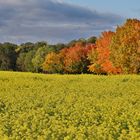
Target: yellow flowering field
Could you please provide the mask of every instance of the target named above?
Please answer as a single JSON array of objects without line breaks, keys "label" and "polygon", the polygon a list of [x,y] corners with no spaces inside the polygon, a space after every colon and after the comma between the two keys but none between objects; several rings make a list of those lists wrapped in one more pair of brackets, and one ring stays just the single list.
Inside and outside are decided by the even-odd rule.
[{"label": "yellow flowering field", "polygon": [[57,75],[37,74],[27,73],[5,72],[0,72],[0,139],[11,140],[139,140],[140,138],[140,76],[136,75],[116,76],[106,76],[84,75]]}]

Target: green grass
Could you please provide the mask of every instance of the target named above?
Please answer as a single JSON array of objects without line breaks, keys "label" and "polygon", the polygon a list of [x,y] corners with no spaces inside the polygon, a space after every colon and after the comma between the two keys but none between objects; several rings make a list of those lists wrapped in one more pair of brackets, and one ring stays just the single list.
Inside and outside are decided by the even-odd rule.
[{"label": "green grass", "polygon": [[48,75],[27,73],[5,72],[0,72],[0,139],[27,140],[64,140],[101,140],[139,140],[140,138],[140,76],[135,75],[119,76],[105,76],[83,75]]}]

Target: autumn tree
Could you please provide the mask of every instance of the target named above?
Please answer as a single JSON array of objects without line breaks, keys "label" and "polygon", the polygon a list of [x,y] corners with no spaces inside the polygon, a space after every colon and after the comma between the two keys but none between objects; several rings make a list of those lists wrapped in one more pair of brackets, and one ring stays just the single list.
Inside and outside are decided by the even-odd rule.
[{"label": "autumn tree", "polygon": [[90,60],[91,64],[89,67],[89,70],[94,73],[100,74],[104,74],[117,73],[117,69],[115,68],[110,60],[110,49],[109,47],[111,43],[112,38],[114,34],[113,32],[109,31],[107,32],[103,32],[101,36],[96,40],[96,47],[93,48],[88,55],[88,59]]},{"label": "autumn tree", "polygon": [[48,73],[64,73],[64,61],[67,50],[67,48],[63,49],[58,53],[54,52],[52,52],[46,55],[45,62],[44,60],[43,66],[43,70],[47,72]]},{"label": "autumn tree", "polygon": [[87,71],[87,67],[89,64],[89,62],[87,58],[88,48],[89,50],[91,46],[85,46],[87,45],[83,42],[77,42],[75,45],[75,46],[69,48],[66,55],[64,62],[65,66],[65,69],[66,73],[86,73]]},{"label": "autumn tree", "polygon": [[117,28],[116,32],[112,39],[112,42],[110,46],[111,54],[111,59],[113,63],[114,66],[120,68],[122,73],[125,74],[135,74],[140,73],[140,21],[136,19],[128,19],[124,25]]}]

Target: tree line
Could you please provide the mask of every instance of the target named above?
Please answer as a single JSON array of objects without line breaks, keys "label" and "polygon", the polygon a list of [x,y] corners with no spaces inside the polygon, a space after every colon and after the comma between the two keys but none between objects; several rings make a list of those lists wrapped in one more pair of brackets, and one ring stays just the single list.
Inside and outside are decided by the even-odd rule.
[{"label": "tree line", "polygon": [[29,72],[53,73],[68,74],[94,73],[95,74],[140,74],[140,21],[136,19],[129,19],[122,25],[117,27],[115,32],[109,31],[104,31],[97,39],[95,36],[85,39],[74,40],[66,44],[60,43],[55,45],[51,45],[46,42],[41,42],[33,43],[29,42],[18,45],[10,43],[0,43],[0,70],[20,71]]}]

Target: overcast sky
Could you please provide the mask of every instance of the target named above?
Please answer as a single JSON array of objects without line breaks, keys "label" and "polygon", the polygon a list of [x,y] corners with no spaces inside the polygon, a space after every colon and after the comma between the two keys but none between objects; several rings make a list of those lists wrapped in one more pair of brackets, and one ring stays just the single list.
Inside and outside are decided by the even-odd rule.
[{"label": "overcast sky", "polygon": [[98,36],[102,31],[109,30],[115,30],[116,26],[122,24],[126,18],[140,18],[140,0],[0,0],[0,42],[6,42],[21,43],[31,41],[31,42],[42,41],[47,41],[50,43],[66,42],[75,39],[82,38],[86,38],[94,35]]}]

